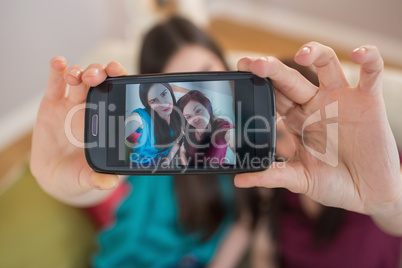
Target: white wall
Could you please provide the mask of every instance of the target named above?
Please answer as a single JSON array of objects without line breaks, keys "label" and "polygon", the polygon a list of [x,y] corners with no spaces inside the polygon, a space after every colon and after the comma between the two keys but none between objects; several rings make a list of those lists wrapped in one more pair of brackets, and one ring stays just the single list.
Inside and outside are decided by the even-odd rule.
[{"label": "white wall", "polygon": [[28,106],[33,108],[37,105],[39,97],[43,92],[46,86],[49,60],[52,56],[61,55],[65,56],[70,64],[79,63],[82,56],[98,43],[105,39],[113,37],[121,37],[125,35],[126,14],[120,0],[109,1],[105,0],[71,0],[67,1],[39,0],[34,1],[26,0],[0,0],[0,79],[1,83],[0,114],[1,129],[0,133],[0,148],[2,140],[10,138],[4,136],[7,130],[21,131],[27,123],[21,119],[19,123],[14,115],[21,111],[25,117],[35,118],[35,110],[30,112],[23,112],[22,110]]},{"label": "white wall", "polygon": [[93,0],[87,1],[72,0],[68,1],[54,1],[50,0],[30,1],[1,0],[0,5],[1,14],[0,19],[0,31],[1,35],[0,50],[0,65],[1,89],[4,95],[1,99],[0,114],[4,114],[15,106],[28,100],[42,91],[46,85],[46,81],[48,70],[48,63],[51,57],[57,55],[66,56],[69,61],[77,63],[82,56],[93,46],[107,35],[109,15],[105,7],[106,1]]},{"label": "white wall", "polygon": [[398,0],[334,0],[330,1],[326,0],[275,0],[251,0],[264,4],[268,3],[272,6],[289,10],[319,19],[330,21],[360,28],[367,31],[376,32],[388,37],[398,39],[402,42],[402,33],[401,29],[402,23],[402,19],[401,15],[402,9],[402,1]]},{"label": "white wall", "polygon": [[348,52],[357,47],[366,44],[373,44],[380,48],[383,57],[386,62],[393,65],[402,66],[402,54],[399,50],[402,46],[402,32],[400,28],[402,24],[402,0],[338,0],[334,1],[312,0],[235,0],[209,0],[210,9],[214,16],[221,16],[247,24],[276,32],[282,35],[289,35],[304,40],[314,40],[328,45],[344,52]]},{"label": "white wall", "polygon": [[[113,38],[123,38],[127,36],[126,27],[131,16],[131,26],[139,14],[147,15],[139,10],[131,10],[141,2],[141,0],[75,0],[65,1],[43,0],[0,0],[0,73],[2,97],[0,99],[0,150],[4,143],[21,133],[26,128],[30,128],[35,116],[35,108],[41,95],[45,89],[48,71],[48,63],[51,57],[57,55],[64,55],[70,64],[79,62],[103,41]],[[401,20],[402,0],[339,0],[335,1],[307,0],[205,0],[211,16],[225,16],[262,27],[268,27],[284,34],[301,35],[331,44],[336,43],[352,50],[353,46],[368,43],[377,44],[381,49],[386,60],[402,63],[402,54],[400,50],[402,42]],[[13,116],[19,112],[22,113],[15,118],[28,117],[19,123]],[[151,0],[143,0],[148,6]]]}]

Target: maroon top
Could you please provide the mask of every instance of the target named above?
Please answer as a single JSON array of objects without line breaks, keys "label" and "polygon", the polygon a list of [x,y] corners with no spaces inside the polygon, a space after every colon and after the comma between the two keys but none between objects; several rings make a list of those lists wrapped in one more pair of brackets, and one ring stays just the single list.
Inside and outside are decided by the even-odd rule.
[{"label": "maroon top", "polygon": [[192,146],[188,143],[187,151],[187,155],[189,158],[189,162],[195,165],[214,165],[223,164],[224,162],[228,145],[226,142],[225,137],[226,132],[234,127],[234,125],[227,121],[221,120],[212,134],[210,143],[209,147],[205,150],[206,149],[199,149]]},{"label": "maroon top", "polygon": [[312,243],[314,221],[302,212],[298,195],[289,192],[287,196],[286,207],[285,212],[281,215],[279,229],[279,253],[283,262],[283,267],[324,267],[328,268],[332,267],[340,268],[351,267],[355,268],[366,267],[364,268],[376,267],[380,268],[397,267],[400,262],[401,252],[401,238],[394,237],[386,234],[378,228],[369,216],[364,215],[348,211],[345,211],[344,220],[337,236],[329,243],[322,247],[317,248],[313,248]]}]

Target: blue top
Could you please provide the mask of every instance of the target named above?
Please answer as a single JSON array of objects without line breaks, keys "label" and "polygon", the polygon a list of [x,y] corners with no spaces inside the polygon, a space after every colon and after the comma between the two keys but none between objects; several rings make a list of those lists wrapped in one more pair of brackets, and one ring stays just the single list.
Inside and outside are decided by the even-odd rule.
[{"label": "blue top", "polygon": [[187,234],[181,227],[178,221],[178,214],[174,188],[174,178],[170,176],[137,176],[128,178],[128,183],[131,189],[127,197],[116,211],[116,222],[100,233],[99,242],[100,251],[94,258],[92,264],[96,267],[175,267],[184,256],[190,256],[194,258],[202,265],[206,265],[211,259],[215,251],[224,237],[234,220],[233,205],[233,182],[226,176],[219,176],[224,203],[229,212],[220,227],[208,241],[201,242],[199,233]]},{"label": "blue top", "polygon": [[[135,110],[134,109],[133,113],[138,113],[142,120],[143,128],[138,128],[137,133],[143,134],[139,137],[137,145],[133,147],[132,152],[130,156],[131,162],[140,164],[149,163],[150,165],[154,165],[159,164],[156,162],[158,158],[166,156],[169,152],[173,144],[166,150],[164,151],[155,147],[156,142],[154,132],[154,124],[152,119],[148,113],[144,108],[139,108]],[[171,128],[171,134],[173,137],[173,132]]]}]

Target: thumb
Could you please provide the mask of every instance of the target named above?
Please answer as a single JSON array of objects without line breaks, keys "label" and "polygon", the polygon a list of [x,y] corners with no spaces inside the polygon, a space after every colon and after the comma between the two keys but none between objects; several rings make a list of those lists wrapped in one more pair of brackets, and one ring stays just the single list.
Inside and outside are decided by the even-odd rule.
[{"label": "thumb", "polygon": [[110,190],[114,189],[118,186],[118,182],[119,180],[117,175],[110,174],[106,174],[98,173],[92,170],[91,169],[91,173],[88,179],[84,178],[81,185],[88,188],[89,189]]},{"label": "thumb", "polygon": [[109,174],[103,174],[95,172],[94,170],[90,168],[86,161],[83,153],[78,154],[80,155],[74,154],[71,155],[67,158],[63,159],[56,168],[54,175],[54,177],[57,181],[58,186],[65,192],[74,195],[80,194],[92,190],[110,190],[116,188],[119,180],[117,175]]},{"label": "thumb", "polygon": [[286,188],[293,192],[297,193],[301,193],[306,192],[303,185],[307,185],[303,182],[307,181],[303,171],[304,167],[300,163],[282,162],[274,162],[270,168],[266,170],[260,172],[246,173],[236,175],[234,181],[236,186],[242,188],[256,187],[277,188]]}]

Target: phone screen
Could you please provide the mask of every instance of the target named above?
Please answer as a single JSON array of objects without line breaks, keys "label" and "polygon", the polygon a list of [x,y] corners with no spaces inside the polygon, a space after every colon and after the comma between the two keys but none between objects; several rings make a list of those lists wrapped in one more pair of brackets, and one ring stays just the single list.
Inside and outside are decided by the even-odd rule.
[{"label": "phone screen", "polygon": [[230,146],[235,140],[234,81],[196,81],[194,82],[160,83],[148,84],[126,84],[125,119],[125,144],[126,148],[125,163],[130,166],[157,166],[166,165],[175,166],[186,165],[191,166],[236,165],[235,146]]}]

